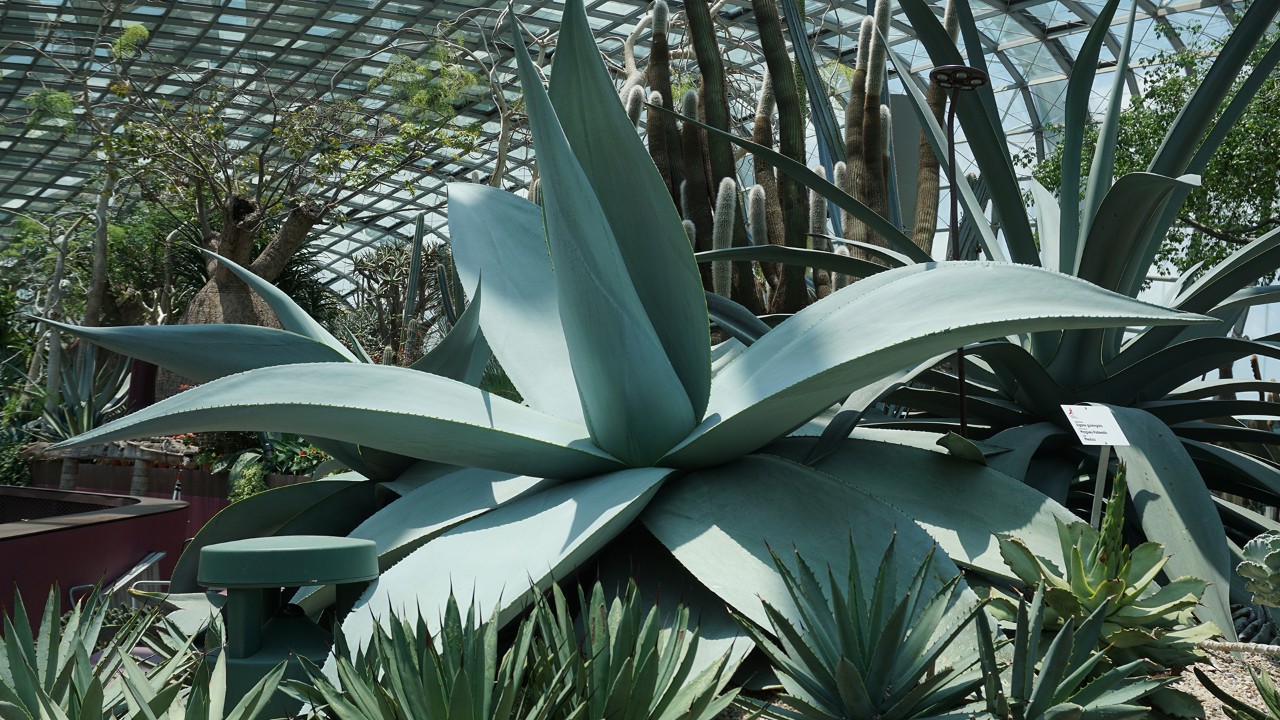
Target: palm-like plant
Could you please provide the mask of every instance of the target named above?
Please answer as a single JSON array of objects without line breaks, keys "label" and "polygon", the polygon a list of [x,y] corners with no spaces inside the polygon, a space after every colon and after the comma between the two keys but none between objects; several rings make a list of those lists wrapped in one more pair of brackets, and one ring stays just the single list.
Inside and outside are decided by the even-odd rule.
[{"label": "palm-like plant", "polygon": [[[844,539],[851,533],[865,553],[880,553],[894,534],[904,554],[923,558],[934,542],[966,564],[1004,575],[993,532],[1013,533],[1047,556],[1056,556],[1055,519],[1067,511],[1007,476],[904,444],[855,439],[839,442],[823,473],[793,458],[795,446],[773,444],[854,391],[959,345],[1018,332],[1192,322],[1198,318],[1117,296],[1075,279],[1036,268],[986,263],[922,264],[878,274],[805,309],[750,345],[710,346],[706,302],[681,220],[624,111],[609,101],[615,91],[596,50],[580,0],[568,3],[549,93],[521,42],[515,45],[542,180],[543,208],[493,188],[458,183],[450,187],[449,214],[454,258],[478,328],[527,404],[516,404],[440,374],[360,363],[330,335],[278,297],[273,301],[285,330],[234,327],[131,328],[80,331],[121,351],[212,376],[227,375],[81,437],[76,444],[158,433],[232,428],[284,431],[342,442],[353,467],[379,478],[400,498],[375,512],[368,483],[355,479],[316,482],[258,494],[215,518],[191,547],[244,534],[332,531],[376,540],[385,569],[344,622],[348,639],[361,644],[396,613],[437,618],[451,588],[472,588],[474,602],[504,622],[525,608],[531,593],[586,561],[637,520],[679,563],[674,584],[693,580],[760,625],[768,622],[760,598],[789,613],[785,586],[769,564],[768,544],[793,545],[812,562],[847,572]],[[957,572],[949,559],[938,553],[930,588]],[[190,549],[175,574],[176,590],[190,584],[194,562]],[[966,509],[941,499],[958,492],[984,498],[983,507]],[[474,343],[458,341],[438,358],[475,358]]]},{"label": "palm-like plant", "polygon": [[[822,470],[839,472],[820,459],[858,424],[945,432],[957,429],[963,402],[972,436],[988,443],[967,453],[1067,504],[1069,494],[1088,503],[1089,489],[1075,487],[1081,464],[1097,454],[1080,446],[1061,413],[1061,404],[1098,403],[1110,405],[1131,444],[1116,451],[1129,470],[1129,486],[1143,534],[1168,548],[1170,575],[1200,577],[1212,583],[1204,599],[1207,617],[1229,632],[1228,588],[1239,603],[1249,597],[1231,578],[1232,557],[1249,537],[1280,525],[1211,496],[1210,491],[1230,492],[1269,505],[1280,505],[1280,468],[1265,447],[1279,442],[1280,435],[1251,428],[1234,416],[1280,416],[1280,403],[1235,399],[1238,391],[1276,391],[1276,383],[1247,380],[1198,381],[1206,373],[1250,355],[1280,357],[1280,348],[1270,339],[1251,341],[1228,337],[1231,327],[1247,307],[1276,300],[1280,286],[1251,287],[1256,281],[1280,268],[1280,231],[1272,231],[1244,247],[1217,266],[1179,278],[1170,309],[1212,315],[1223,322],[1192,327],[1079,328],[1025,333],[968,346],[963,399],[956,374],[936,371],[936,360],[908,367],[846,400],[843,416],[805,460]],[[1110,0],[1102,6],[1074,64],[1066,95],[1060,199],[1033,183],[1036,218],[1026,209],[990,87],[958,95],[956,110],[1000,222],[999,231],[989,223],[968,179],[957,173],[956,190],[986,255],[996,261],[1039,267],[1082,279],[1126,296],[1137,297],[1180,206],[1213,153],[1280,60],[1280,44],[1273,45],[1251,69],[1245,65],[1280,8],[1275,0],[1254,4],[1220,52],[1201,87],[1170,130],[1147,171],[1113,178],[1113,160],[1133,23],[1130,18],[1091,168],[1084,172],[1081,159],[1099,53],[1121,1]],[[850,212],[874,224],[893,249],[876,249],[880,262],[895,268],[929,261],[904,233],[868,214],[866,208],[806,168],[764,148],[732,138]],[[967,5],[956,3],[967,61],[925,0],[903,0],[902,7],[935,66],[971,64],[985,70],[979,33]],[[904,84],[939,159],[945,157],[946,137],[919,88],[909,81]],[[888,418],[869,410],[878,399],[910,411],[907,417]],[[813,251],[790,262],[807,265],[848,263],[847,257],[815,260]],[[890,52],[901,77],[911,77],[907,63]],[[737,259],[752,259],[759,250],[735,249]]]}]

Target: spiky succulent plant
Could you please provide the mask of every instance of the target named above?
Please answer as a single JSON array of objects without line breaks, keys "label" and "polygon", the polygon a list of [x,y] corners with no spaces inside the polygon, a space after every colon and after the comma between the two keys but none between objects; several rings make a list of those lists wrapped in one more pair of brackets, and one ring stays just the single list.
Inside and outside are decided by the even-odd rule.
[{"label": "spiky succulent plant", "polygon": [[[1129,492],[1141,512],[1135,519],[1147,538],[1167,546],[1170,572],[1209,580],[1202,613],[1230,633],[1231,559],[1241,544],[1263,530],[1280,530],[1280,524],[1214,497],[1210,491],[1229,492],[1269,505],[1280,505],[1280,469],[1269,449],[1280,435],[1251,428],[1234,416],[1280,416],[1280,403],[1235,398],[1238,391],[1275,391],[1277,383],[1248,380],[1202,380],[1203,375],[1247,356],[1280,357],[1276,342],[1233,339],[1229,331],[1248,306],[1275,301],[1279,286],[1253,287],[1255,281],[1280,269],[1280,229],[1245,246],[1217,266],[1178,278],[1169,308],[1214,316],[1224,322],[1190,328],[1150,327],[1079,329],[1012,335],[966,347],[964,398],[970,436],[987,444],[970,452],[991,467],[1025,481],[1061,503],[1088,501],[1089,488],[1076,488],[1082,449],[1060,411],[1063,404],[1109,404],[1131,444],[1116,449],[1129,468]],[[1082,172],[1082,145],[1089,125],[1099,52],[1120,7],[1119,0],[1103,2],[1074,62],[1065,97],[1061,196],[1056,198],[1033,182],[1034,217],[1026,206],[990,85],[963,95],[955,109],[1000,225],[993,225],[969,180],[957,173],[955,191],[986,257],[1070,275],[1135,298],[1152,270],[1156,253],[1211,156],[1280,61],[1280,43],[1250,67],[1249,57],[1271,26],[1280,5],[1273,2],[1251,5],[1145,171],[1114,178],[1113,158],[1134,20],[1130,15],[1091,167]],[[960,383],[956,375],[925,361],[847,399],[840,421],[827,424],[828,439],[808,461],[821,467],[821,455],[859,424],[945,433],[959,429]],[[743,139],[731,138],[861,219],[888,242],[892,252],[880,252],[877,262],[894,269],[931,260],[908,236],[802,165]],[[934,65],[985,65],[980,32],[966,3],[955,3],[967,59],[925,0],[903,0],[900,6]],[[903,86],[945,169],[946,135],[915,82]],[[781,257],[770,248],[771,260],[833,269],[850,258]],[[906,416],[888,417],[873,410],[878,400],[904,410]],[[911,77],[910,64],[889,51],[900,77]],[[1248,600],[1236,587],[1236,603]]]},{"label": "spiky succulent plant", "polygon": [[[1060,568],[1033,553],[1020,539],[1007,537],[1001,539],[1001,551],[1013,572],[1030,587],[1043,587],[1047,627],[1059,627],[1071,621],[1082,622],[1105,606],[1099,642],[1113,663],[1119,665],[1143,658],[1166,668],[1181,668],[1202,659],[1196,645],[1221,633],[1212,622],[1199,623],[1191,616],[1208,584],[1199,578],[1183,577],[1158,587],[1153,584],[1168,562],[1163,545],[1150,541],[1130,550],[1121,536],[1124,523],[1125,474],[1122,466],[1115,479],[1111,497],[1100,531],[1082,522],[1059,523],[1059,534],[1065,564]],[[1012,621],[1018,611],[1015,601],[997,594],[992,606],[1004,619]]]},{"label": "spiky succulent plant", "polygon": [[[1096,648],[1101,639],[1108,608],[1105,602],[1083,620],[1073,619],[1054,630],[1049,622],[1044,590],[1038,589],[1030,602],[1020,601],[1017,606],[1014,636],[1011,641],[1012,661],[1002,672],[990,631],[980,633],[985,681],[984,698],[990,715],[1001,720],[1047,720],[1066,717],[1097,720],[1147,717],[1151,709],[1137,702],[1156,692],[1173,680],[1148,677],[1149,664],[1141,659],[1097,672],[1104,664],[1104,653]],[[979,625],[986,625],[986,616],[979,616]]]},{"label": "spiky succulent plant", "polygon": [[1258,536],[1245,545],[1242,560],[1237,566],[1237,573],[1246,580],[1245,588],[1252,593],[1252,602],[1271,607],[1280,607],[1280,532],[1273,531]]},{"label": "spiky succulent plant", "polygon": [[766,602],[770,625],[767,629],[741,617],[740,622],[774,667],[786,691],[782,701],[791,711],[755,703],[767,717],[818,720],[877,718],[888,720],[934,716],[958,709],[982,683],[977,645],[956,641],[975,615],[982,612],[982,604],[971,595],[958,575],[933,593],[925,591],[925,581],[932,570],[933,552],[925,556],[906,585],[899,585],[895,545],[891,542],[884,552],[873,582],[867,586],[859,568],[857,548],[849,542],[849,573],[841,579],[829,571],[825,589],[816,572],[798,555],[795,569],[775,554],[773,560],[800,615],[795,622]]},{"label": "spiky succulent plant", "polygon": [[[376,541],[384,569],[344,621],[348,639],[357,646],[398,612],[437,618],[451,588],[469,588],[476,605],[505,622],[523,611],[533,593],[589,560],[632,525],[679,562],[656,584],[705,588],[757,624],[768,623],[760,598],[790,613],[785,587],[768,561],[767,543],[797,547],[811,562],[847,572],[845,544],[851,532],[862,553],[880,553],[893,535],[906,557],[923,557],[936,541],[962,563],[1003,574],[993,532],[1013,532],[1042,554],[1057,554],[1053,519],[1070,517],[1059,505],[1008,476],[901,443],[842,438],[821,471],[803,463],[812,439],[775,443],[852,392],[965,343],[1018,332],[1192,322],[1198,318],[1145,304],[1043,269],[990,263],[921,264],[878,274],[805,309],[748,346],[735,340],[712,349],[700,276],[678,213],[619,103],[592,38],[581,1],[568,2],[548,93],[521,41],[515,46],[542,183],[542,207],[495,188],[465,184],[450,185],[449,224],[455,263],[482,336],[526,403],[520,405],[440,374],[357,362],[330,334],[291,307],[276,310],[284,330],[230,326],[81,330],[85,337],[183,371],[221,377],[78,438],[75,444],[192,430],[241,429],[284,431],[335,441],[367,476],[381,477],[395,501],[375,503],[372,483],[350,477],[270,490],[236,504],[203,529],[175,571],[175,591],[191,590],[195,550],[211,541],[258,534],[314,532],[345,533]],[[469,368],[476,344],[460,341],[445,357]],[[933,563],[945,578],[958,571],[940,552]],[[716,610],[710,603],[699,609],[704,624]],[[322,602],[325,593],[310,591],[306,602]]]}]

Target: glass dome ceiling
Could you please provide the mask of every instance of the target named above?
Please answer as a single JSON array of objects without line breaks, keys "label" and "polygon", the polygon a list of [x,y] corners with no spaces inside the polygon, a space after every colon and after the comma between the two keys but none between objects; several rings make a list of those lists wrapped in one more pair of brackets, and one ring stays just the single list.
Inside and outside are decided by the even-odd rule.
[{"label": "glass dome ceiling", "polygon": [[[494,91],[508,104],[519,101],[509,43],[501,20],[507,0],[199,0],[184,2],[119,4],[110,0],[8,0],[0,8],[0,229],[20,214],[38,218],[53,213],[78,194],[95,191],[98,164],[87,137],[29,126],[30,97],[42,88],[70,90],[59,64],[83,75],[91,62],[103,63],[106,51],[90,54],[90,40],[102,25],[114,31],[139,23],[151,33],[137,61],[184,69],[168,76],[155,90],[179,107],[203,71],[216,70],[250,88],[270,86],[311,97],[361,96],[366,104],[384,102],[368,94],[368,84],[398,52],[419,52],[427,31],[447,22],[470,51],[463,59],[475,73],[492,81],[459,106],[459,122],[477,122],[482,137],[475,153],[432,158],[387,177],[340,208],[346,220],[317,227],[313,238],[340,287],[354,253],[389,238],[411,237],[416,216],[424,212],[429,234],[446,238],[445,183],[478,176],[487,179],[494,165],[501,119]],[[1042,157],[1052,139],[1045,132],[1061,120],[1067,73],[1102,1],[1093,0],[972,0],[999,106],[1014,152],[1028,151]],[[1181,36],[1220,37],[1231,31],[1241,3],[1212,0],[1138,0],[1129,92],[1141,92],[1142,60],[1183,46]],[[750,120],[753,87],[760,70],[750,0],[732,0],[716,5],[738,94],[734,110],[743,123]],[[860,20],[868,11],[867,3],[805,1],[809,40],[821,62],[853,62]],[[586,0],[601,50],[620,69],[623,41],[647,10],[646,2]],[[542,48],[544,61],[553,53],[561,3],[516,3],[516,11]],[[922,79],[931,65],[905,19],[895,10],[889,42]],[[242,133],[270,133],[265,94],[249,92],[239,97],[227,113],[241,119]],[[501,184],[510,189],[523,188],[530,178],[526,134],[517,126]],[[1099,101],[1108,86],[1127,12],[1125,2],[1103,50],[1095,90]],[[680,12],[684,3],[673,1],[674,57],[685,57]],[[107,98],[107,78],[94,78],[86,87],[97,102]],[[676,60],[693,70],[693,60]],[[644,55],[644,35],[636,52]]]}]

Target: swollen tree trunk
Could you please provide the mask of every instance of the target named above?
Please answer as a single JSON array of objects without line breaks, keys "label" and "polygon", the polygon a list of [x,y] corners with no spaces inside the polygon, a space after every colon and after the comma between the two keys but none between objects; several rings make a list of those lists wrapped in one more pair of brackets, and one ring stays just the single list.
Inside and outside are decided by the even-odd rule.
[{"label": "swollen tree trunk", "polygon": [[250,269],[256,274],[269,281],[274,281],[280,276],[292,256],[305,245],[310,232],[323,218],[323,208],[317,204],[304,204],[293,209],[286,218],[276,235],[263,251],[250,265]]},{"label": "swollen tree trunk", "polygon": [[[216,253],[250,269],[265,280],[274,281],[279,276],[293,254],[305,244],[310,230],[319,222],[323,214],[318,205],[303,205],[292,210],[267,246],[255,259],[252,254],[254,242],[264,220],[262,209],[250,199],[236,196],[224,211],[223,231],[205,241]],[[279,327],[278,319],[262,299],[226,268],[214,261],[206,264],[211,279],[191,298],[180,324],[242,324]],[[171,373],[161,371],[157,381],[157,395],[162,398],[174,394],[182,380]]]}]

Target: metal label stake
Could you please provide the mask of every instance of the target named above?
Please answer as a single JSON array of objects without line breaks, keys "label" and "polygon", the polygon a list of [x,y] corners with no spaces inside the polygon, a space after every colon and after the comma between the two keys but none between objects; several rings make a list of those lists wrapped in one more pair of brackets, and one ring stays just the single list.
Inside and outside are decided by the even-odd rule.
[{"label": "metal label stake", "polygon": [[1102,405],[1062,405],[1065,416],[1083,445],[1101,447],[1090,517],[1090,524],[1096,528],[1100,527],[1102,504],[1106,488],[1112,446],[1128,446],[1129,443],[1109,407]]}]

